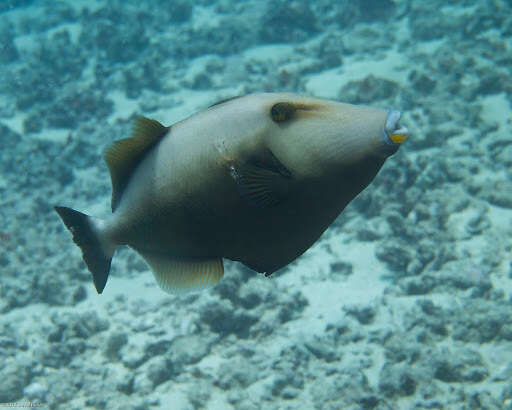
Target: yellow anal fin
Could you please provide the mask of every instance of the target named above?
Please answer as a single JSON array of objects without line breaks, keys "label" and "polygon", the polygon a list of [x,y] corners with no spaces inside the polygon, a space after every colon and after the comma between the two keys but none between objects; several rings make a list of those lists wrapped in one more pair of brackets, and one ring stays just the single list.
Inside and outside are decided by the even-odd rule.
[{"label": "yellow anal fin", "polygon": [[224,271],[222,258],[214,259],[177,259],[155,254],[141,253],[141,254],[153,271],[156,280],[161,289],[168,293],[174,294],[177,293],[204,289],[212,286],[219,282],[223,275]]},{"label": "yellow anal fin", "polygon": [[112,187],[112,211],[115,211],[120,201],[123,192],[127,184],[132,173],[147,151],[155,144],[169,131],[170,127],[165,127],[157,121],[143,117],[139,117],[135,122],[133,130],[132,137],[114,142],[105,152],[104,157],[110,172]]}]

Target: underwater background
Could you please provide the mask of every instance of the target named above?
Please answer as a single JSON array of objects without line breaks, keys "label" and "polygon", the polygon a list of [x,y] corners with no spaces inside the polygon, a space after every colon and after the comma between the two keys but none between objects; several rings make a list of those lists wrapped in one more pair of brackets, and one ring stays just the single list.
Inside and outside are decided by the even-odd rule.
[{"label": "underwater background", "polygon": [[[510,0],[469,1],[313,0],[40,1],[1,0],[0,11],[0,403],[29,404],[58,409],[512,409],[512,4]],[[400,109],[411,135],[366,191],[353,201],[313,247],[283,271],[266,278],[228,260],[224,279],[214,289],[172,297],[159,289],[146,263],[134,252],[121,248],[115,255],[108,287],[98,296],[79,252],[52,207],[57,204],[72,206],[99,217],[109,211],[110,178],[101,153],[112,142],[130,135],[134,117],[145,115],[169,125],[223,98],[259,91],[287,91],[348,102]]]}]

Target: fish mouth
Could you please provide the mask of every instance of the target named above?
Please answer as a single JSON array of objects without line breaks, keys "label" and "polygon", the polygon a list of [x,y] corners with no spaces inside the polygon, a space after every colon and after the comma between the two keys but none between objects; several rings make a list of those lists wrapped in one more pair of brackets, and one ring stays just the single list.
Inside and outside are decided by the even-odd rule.
[{"label": "fish mouth", "polygon": [[383,131],[383,139],[386,144],[394,146],[402,144],[408,136],[408,131],[407,127],[401,125],[400,122],[401,112],[397,110],[389,110],[386,120],[385,127]]}]

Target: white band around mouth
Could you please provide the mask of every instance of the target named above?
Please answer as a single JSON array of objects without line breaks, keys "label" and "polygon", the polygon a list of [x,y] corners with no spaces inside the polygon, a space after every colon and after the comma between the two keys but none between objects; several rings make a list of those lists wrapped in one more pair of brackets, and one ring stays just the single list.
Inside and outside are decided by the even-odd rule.
[{"label": "white band around mouth", "polygon": [[387,117],[385,127],[385,133],[387,137],[385,140],[386,143],[391,144],[400,144],[406,139],[408,135],[408,131],[407,127],[399,125],[399,122],[401,115],[400,111],[396,110],[390,110]]}]

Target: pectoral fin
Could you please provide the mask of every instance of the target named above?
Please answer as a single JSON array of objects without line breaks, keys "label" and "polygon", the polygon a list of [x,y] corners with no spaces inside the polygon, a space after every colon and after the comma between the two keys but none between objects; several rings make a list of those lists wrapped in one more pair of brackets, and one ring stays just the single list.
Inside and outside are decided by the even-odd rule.
[{"label": "pectoral fin", "polygon": [[153,271],[156,280],[161,289],[171,294],[202,289],[213,286],[222,278],[224,270],[222,258],[201,260],[199,259],[176,259],[156,254],[142,253],[141,254]]},{"label": "pectoral fin", "polygon": [[269,207],[277,205],[287,197],[289,193],[291,180],[292,176],[288,169],[273,155],[271,151],[267,150],[259,157],[251,159],[245,163],[241,164],[230,164],[230,172],[237,185],[239,191],[242,197],[248,201],[250,205],[261,207]]}]

